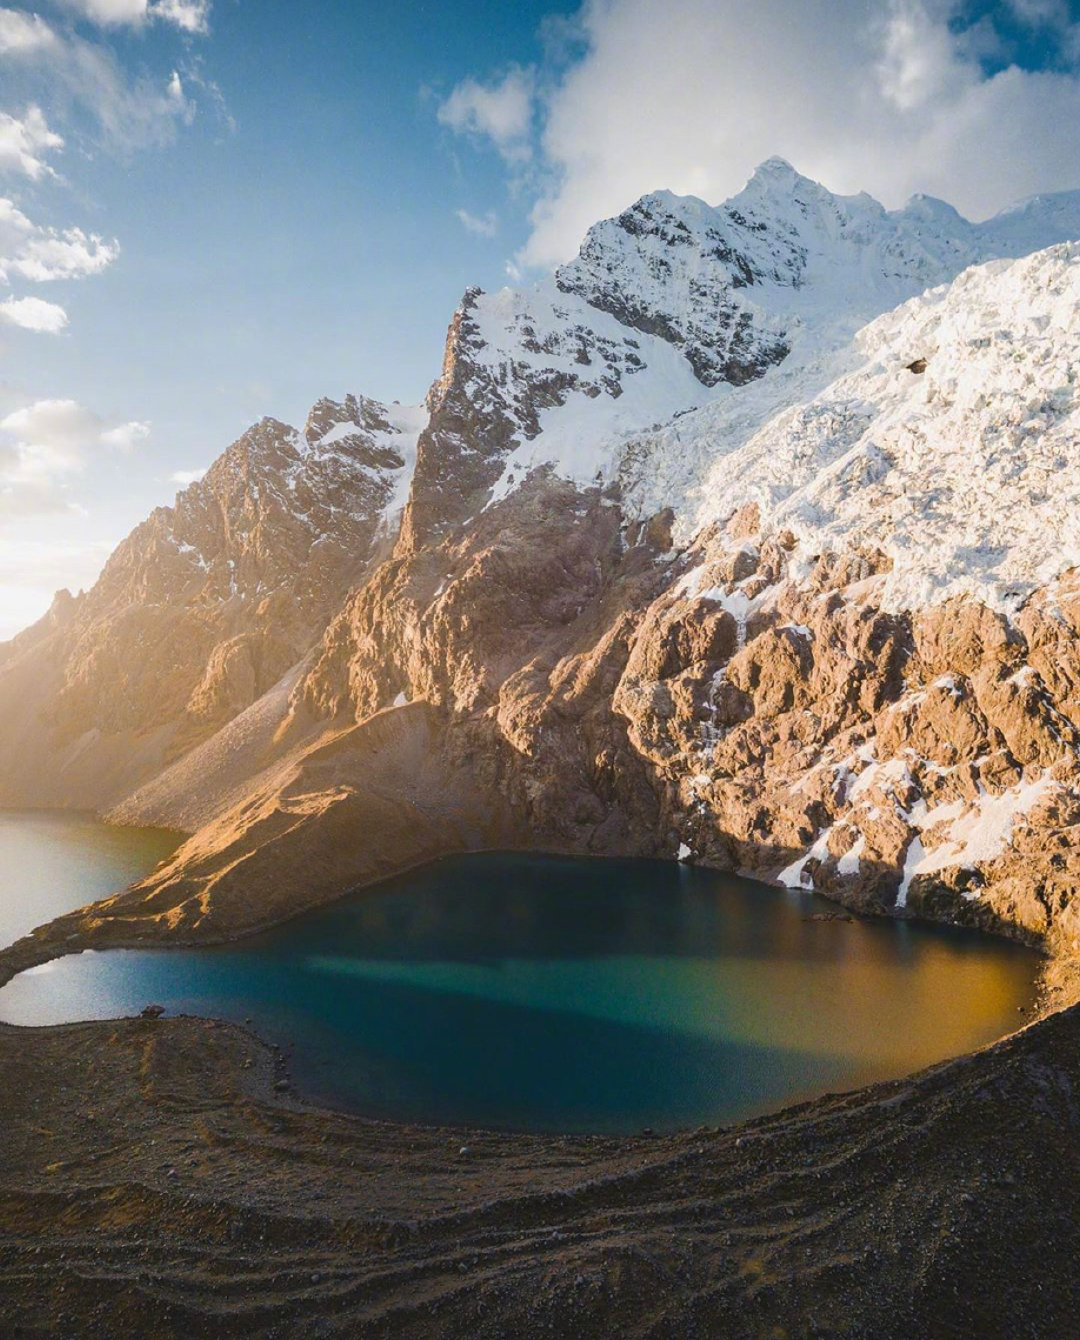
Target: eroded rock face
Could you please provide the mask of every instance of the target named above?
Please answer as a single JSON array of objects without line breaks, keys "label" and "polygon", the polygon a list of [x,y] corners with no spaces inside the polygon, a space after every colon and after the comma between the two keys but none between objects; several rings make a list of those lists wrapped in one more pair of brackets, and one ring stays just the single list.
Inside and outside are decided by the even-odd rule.
[{"label": "eroded rock face", "polygon": [[92,591],[74,598],[62,593],[47,618],[9,645],[0,667],[0,712],[9,726],[0,739],[0,786],[22,800],[103,806],[215,731],[265,693],[311,647],[350,586],[361,578],[375,552],[416,435],[377,402],[350,397],[343,404],[322,400],[313,408],[304,435],[275,420],[265,419],[236,440],[201,479],[180,493],[173,507],[156,509],[114,552]]},{"label": "eroded rock face", "polygon": [[99,944],[154,935],[230,934],[407,863],[442,850],[493,844],[690,859],[819,890],[863,912],[965,922],[1044,944],[1066,964],[1080,953],[1080,770],[1077,765],[1080,668],[1080,579],[1069,574],[1012,620],[971,600],[897,615],[876,604],[890,564],[881,554],[821,555],[808,572],[796,564],[786,536],[747,532],[754,518],[740,515],[680,555],[649,541],[649,527],[627,528],[612,501],[549,477],[538,478],[486,513],[466,535],[383,562],[333,621],[291,694],[288,716],[316,734],[177,852],[172,864],[95,916],[68,917],[61,929]]},{"label": "eroded rock face", "polygon": [[[955,601],[916,613],[885,614],[875,602],[888,564],[876,556],[821,557],[808,577],[792,581],[780,546],[766,536],[755,547],[719,535],[684,560],[691,565],[642,618],[613,706],[628,722],[629,739],[668,791],[672,820],[693,859],[751,870],[796,886],[814,887],[863,910],[890,913],[917,912],[1058,941],[1070,954],[1077,948],[1077,911],[1071,890],[1080,860],[1075,680],[1080,658],[1076,634],[1073,576],[1059,583],[1053,603],[1034,598],[1014,622],[974,601]],[[730,655],[714,633],[720,607],[736,613],[739,646]],[[672,628],[680,631],[683,655],[670,655]]]},{"label": "eroded rock face", "polygon": [[364,719],[401,701],[425,700],[451,725],[446,744],[456,761],[467,759],[482,790],[509,801],[535,842],[577,850],[676,855],[819,889],[861,910],[966,921],[1072,947],[1076,932],[1071,886],[1077,865],[1076,685],[1080,680],[1071,579],[1058,584],[1051,610],[1038,598],[1014,622],[976,602],[956,601],[915,614],[883,612],[876,601],[890,564],[881,554],[820,555],[810,571],[793,573],[790,537],[748,533],[754,518],[744,513],[678,558],[646,540],[647,528],[621,529],[617,507],[550,478],[536,481],[490,512],[466,539],[385,564],[328,630],[321,654],[294,694],[294,708],[318,717]]},{"label": "eroded rock face", "polygon": [[[1052,608],[1033,600],[1018,622],[966,600],[911,614],[886,613],[875,603],[890,564],[881,554],[821,555],[809,572],[795,572],[787,535],[749,534],[745,513],[678,557],[648,540],[649,528],[627,529],[610,501],[551,478],[535,480],[488,513],[466,537],[384,563],[333,622],[291,698],[292,714],[337,730],[415,710],[421,702],[440,724],[437,751],[445,776],[469,777],[479,809],[504,814],[501,841],[604,854],[674,855],[821,890],[862,911],[977,923],[1073,954],[1078,930],[1072,892],[1080,865],[1074,685],[1080,680],[1072,579],[1058,583]],[[348,764],[358,785],[371,761],[358,750]],[[1070,696],[1055,697],[1042,673],[1051,667]]]}]

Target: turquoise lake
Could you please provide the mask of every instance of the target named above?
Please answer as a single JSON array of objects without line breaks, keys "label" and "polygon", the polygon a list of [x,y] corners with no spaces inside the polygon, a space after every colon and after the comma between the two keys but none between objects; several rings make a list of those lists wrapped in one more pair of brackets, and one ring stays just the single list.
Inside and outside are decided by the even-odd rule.
[{"label": "turquoise lake", "polygon": [[889,922],[822,922],[807,919],[834,906],[813,896],[671,862],[585,860],[525,854],[484,854],[445,859],[236,944],[195,950],[111,951],[70,956],[17,976],[0,993],[0,1020],[27,1026],[133,1014],[152,1001],[170,1010],[244,1021],[288,1051],[290,1073],[308,1098],[370,1116],[406,1121],[534,1131],[617,1132],[730,1122],[795,1100],[905,1073],[988,1042],[1015,1028],[1033,1001],[1037,956],[1019,946],[969,932]]}]

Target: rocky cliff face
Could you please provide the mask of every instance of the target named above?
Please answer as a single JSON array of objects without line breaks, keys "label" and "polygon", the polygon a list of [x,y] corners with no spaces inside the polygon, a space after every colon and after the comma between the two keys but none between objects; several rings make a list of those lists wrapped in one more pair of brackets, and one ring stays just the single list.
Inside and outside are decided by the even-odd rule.
[{"label": "rocky cliff face", "polygon": [[303,434],[271,418],[259,422],[228,448],[202,479],[179,494],[173,507],[158,508],[114,551],[94,589],[74,599],[63,592],[47,619],[12,642],[0,667],[0,796],[39,803],[107,804],[213,733],[270,689],[311,647],[346,593],[392,536],[415,454],[419,416],[351,396],[341,404],[325,399],[314,405]]},{"label": "rocky cliff face", "polygon": [[1058,240],[1080,235],[1080,196],[1038,201],[979,227],[926,198],[890,214],[867,197],[837,198],[775,161],[721,208],[658,193],[592,230],[578,259],[530,292],[468,293],[450,328],[443,372],[419,412],[357,400],[318,403],[303,435],[266,421],[230,449],[203,481],[146,522],[114,556],[97,587],[12,646],[0,674],[10,704],[30,673],[41,682],[31,738],[0,703],[0,778],[13,797],[27,737],[52,760],[36,793],[64,801],[81,756],[100,770],[106,742],[140,741],[141,754],[104,791],[120,817],[201,826],[167,870],[92,913],[60,923],[26,950],[31,958],[72,933],[92,943],[150,935],[232,934],[439,850],[494,843],[693,859],[818,888],[862,910],[974,922],[1049,945],[1063,964],[1080,955],[1080,926],[1072,892],[1080,866],[1080,547],[1073,519],[1080,501],[1080,248]]}]

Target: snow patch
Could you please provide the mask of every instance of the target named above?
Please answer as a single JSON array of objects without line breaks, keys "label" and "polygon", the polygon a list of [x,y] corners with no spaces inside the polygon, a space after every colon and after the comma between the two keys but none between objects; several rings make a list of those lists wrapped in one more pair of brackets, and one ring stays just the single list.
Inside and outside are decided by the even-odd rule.
[{"label": "snow patch", "polygon": [[993,796],[980,786],[978,801],[967,810],[958,802],[928,812],[920,824],[922,831],[948,823],[948,828],[940,844],[922,855],[913,873],[930,874],[951,867],[968,869],[993,860],[1009,846],[1017,821],[1034,809],[1042,799],[1059,786],[1048,773],[1034,780]]},{"label": "snow patch", "polygon": [[865,838],[861,833],[853,846],[840,859],[837,863],[837,872],[844,876],[854,876],[859,874],[861,858],[865,848]]},{"label": "snow patch", "polygon": [[829,839],[834,827],[830,825],[823,830],[806,854],[779,872],[776,879],[788,888],[813,888],[812,878],[807,875],[805,867],[812,858],[821,862],[829,856]]},{"label": "snow patch", "polygon": [[924,858],[924,849],[920,838],[917,833],[912,838],[907,850],[900,883],[897,893],[895,906],[900,909],[906,908],[911,883]]}]

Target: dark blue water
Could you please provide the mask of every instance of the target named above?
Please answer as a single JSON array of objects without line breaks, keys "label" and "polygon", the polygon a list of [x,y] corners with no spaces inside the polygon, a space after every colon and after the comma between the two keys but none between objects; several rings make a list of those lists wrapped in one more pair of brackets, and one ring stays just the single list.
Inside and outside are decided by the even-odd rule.
[{"label": "dark blue water", "polygon": [[252,1021],[261,1034],[292,1049],[290,1068],[302,1091],[322,1101],[377,1117],[527,1130],[613,1132],[729,1121],[804,1097],[903,1073],[994,1039],[1017,1025],[1017,1007],[1031,1003],[1037,959],[1030,951],[976,934],[890,923],[820,923],[806,918],[831,906],[810,896],[674,863],[581,860],[502,853],[441,861],[233,946],[195,950],[90,953],[66,958],[19,976],[0,992],[0,1019],[34,1025],[131,1013],[152,1001],[180,1011]]}]

